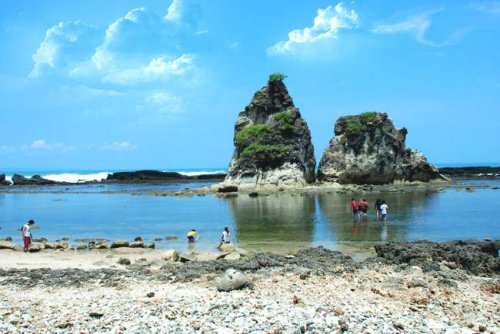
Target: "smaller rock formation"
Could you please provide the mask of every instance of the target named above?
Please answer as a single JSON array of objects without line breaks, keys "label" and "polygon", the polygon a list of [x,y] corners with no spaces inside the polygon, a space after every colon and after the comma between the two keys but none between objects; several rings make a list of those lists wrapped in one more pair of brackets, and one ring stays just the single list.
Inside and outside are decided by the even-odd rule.
[{"label": "smaller rock formation", "polygon": [[50,180],[42,178],[40,175],[35,175],[30,178],[27,178],[23,176],[18,174],[14,174],[12,178],[12,181],[14,185],[26,185],[30,186],[47,185],[52,185],[57,184],[57,182]]},{"label": "smaller rock formation", "polygon": [[265,185],[289,185],[311,183],[315,178],[315,157],[309,129],[299,111],[295,106],[283,82],[285,76],[281,74],[274,74],[269,77],[268,84],[255,93],[249,105],[240,113],[235,125],[234,141],[235,149],[225,181],[230,184]]},{"label": "smaller rock formation", "polygon": [[386,184],[398,181],[418,181],[445,180],[446,178],[440,174],[437,168],[430,164],[422,154],[405,147],[405,141],[407,133],[407,128],[398,129],[394,128],[392,121],[386,113],[369,112],[358,115],[341,117],[337,120],[334,131],[335,135],[325,150],[318,169],[318,181],[337,182],[343,184]]}]

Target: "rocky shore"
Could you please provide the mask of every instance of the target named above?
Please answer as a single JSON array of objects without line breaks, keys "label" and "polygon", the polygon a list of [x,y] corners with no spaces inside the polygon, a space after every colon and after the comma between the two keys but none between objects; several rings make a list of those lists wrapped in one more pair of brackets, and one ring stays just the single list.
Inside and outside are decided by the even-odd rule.
[{"label": "rocky shore", "polygon": [[[129,252],[115,250],[75,253],[73,267],[66,261],[66,267],[58,269],[57,262],[69,257],[67,252],[52,251],[51,258],[36,258],[48,253],[27,254],[2,250],[0,263],[0,332],[5,333],[248,333],[474,333],[482,332],[497,333],[500,329],[499,309],[500,271],[498,252],[500,241],[481,241],[437,243],[423,241],[414,243],[388,243],[376,248],[377,256],[358,262],[343,254],[320,247],[304,250],[292,255],[257,254],[234,260],[223,259],[174,261],[155,249]],[[97,261],[91,266],[81,266],[83,258]],[[32,263],[28,268],[22,268],[25,263]]]}]

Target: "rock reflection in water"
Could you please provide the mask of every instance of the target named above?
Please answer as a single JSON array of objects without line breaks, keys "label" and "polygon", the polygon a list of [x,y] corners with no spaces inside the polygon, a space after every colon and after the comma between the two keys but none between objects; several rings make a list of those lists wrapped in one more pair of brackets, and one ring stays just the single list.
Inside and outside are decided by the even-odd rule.
[{"label": "rock reflection in water", "polygon": [[313,231],[316,220],[315,207],[315,194],[273,194],[266,196],[251,197],[244,195],[227,199],[231,208],[236,229],[237,241],[240,247],[264,251],[286,251],[309,246],[313,240]]},{"label": "rock reflection in water", "polygon": [[[367,241],[372,242],[394,240],[407,240],[409,232],[409,222],[412,220],[410,216],[416,212],[428,210],[427,205],[436,192],[415,191],[417,192],[395,192],[391,193],[359,195],[353,194],[323,193],[318,194],[319,207],[324,220],[329,223],[334,230],[335,238],[339,241]],[[352,212],[350,206],[351,197],[360,200],[360,197],[368,199],[369,205],[368,216],[357,219],[353,219]],[[389,207],[386,223],[377,219],[374,204],[378,198],[385,200]]]}]

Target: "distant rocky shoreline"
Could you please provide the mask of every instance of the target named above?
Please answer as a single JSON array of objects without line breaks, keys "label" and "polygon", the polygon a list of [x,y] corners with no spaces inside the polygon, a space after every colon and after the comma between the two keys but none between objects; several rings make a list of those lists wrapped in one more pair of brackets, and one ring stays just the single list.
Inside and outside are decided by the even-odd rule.
[{"label": "distant rocky shoreline", "polygon": [[[227,174],[223,173],[210,173],[191,176],[182,174],[175,172],[166,172],[154,170],[140,170],[136,171],[112,173],[104,181],[91,181],[74,183],[68,182],[61,182],[45,179],[39,175],[35,175],[29,178],[15,173],[12,179],[13,183],[8,181],[5,174],[0,174],[0,188],[5,187],[22,187],[62,185],[103,184],[158,184],[181,183],[210,182],[223,182]],[[480,179],[500,179],[500,167],[480,166],[472,166],[470,167],[445,167],[439,168],[439,173],[453,180]],[[323,182],[315,182],[316,185],[321,186]]]}]

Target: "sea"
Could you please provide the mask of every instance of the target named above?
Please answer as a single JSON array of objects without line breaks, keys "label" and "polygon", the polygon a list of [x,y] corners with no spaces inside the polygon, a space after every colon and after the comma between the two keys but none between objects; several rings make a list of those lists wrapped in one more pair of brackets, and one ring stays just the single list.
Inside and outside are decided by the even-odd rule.
[{"label": "sea", "polygon": [[[10,179],[15,173],[27,176],[38,175],[56,181],[81,182],[82,184],[26,188],[0,187],[0,239],[10,236],[17,243],[21,243],[20,227],[30,219],[35,220],[37,229],[33,231],[34,238],[46,238],[52,242],[66,238],[71,245],[85,244],[89,239],[123,240],[132,241],[139,235],[146,243],[153,242],[160,249],[194,250],[187,243],[186,233],[191,229],[196,229],[200,235],[194,246],[196,251],[215,251],[225,226],[230,229],[232,242],[241,248],[254,251],[269,251],[279,253],[289,253],[303,248],[320,246],[349,253],[369,248],[374,244],[386,241],[412,241],[425,239],[434,241],[500,239],[500,179],[454,181],[452,185],[431,191],[363,193],[354,194],[333,192],[301,193],[280,192],[264,196],[251,197],[243,194],[234,197],[202,196],[154,196],[155,191],[183,190],[212,185],[214,182],[178,183],[161,185],[82,183],[86,181],[100,181],[118,170],[100,171],[68,171],[64,170],[34,171],[17,169],[1,171]],[[359,220],[353,218],[350,207],[351,197],[367,199],[370,205],[368,216]],[[180,169],[157,170],[174,171],[187,175],[227,172],[225,168],[188,168]],[[385,200],[389,208],[386,222],[378,220],[372,205],[379,198]],[[447,164],[439,167],[464,167],[472,164]],[[477,164],[473,166],[500,166],[496,163]]]}]

